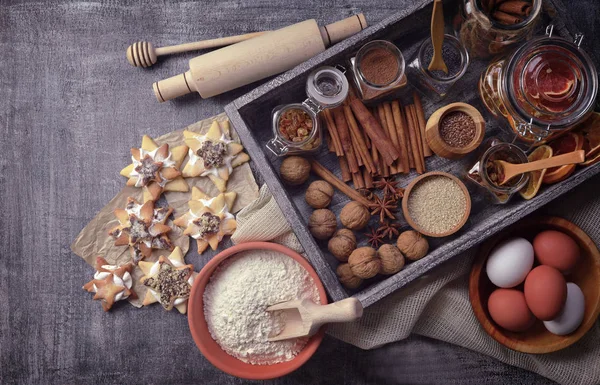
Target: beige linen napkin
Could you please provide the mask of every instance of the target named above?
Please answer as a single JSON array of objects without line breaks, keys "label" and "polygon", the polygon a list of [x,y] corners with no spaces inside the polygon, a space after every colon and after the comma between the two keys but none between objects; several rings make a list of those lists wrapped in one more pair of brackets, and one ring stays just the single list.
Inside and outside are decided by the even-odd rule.
[{"label": "beige linen napkin", "polygon": [[[562,384],[596,385],[600,383],[600,327],[597,322],[588,333],[577,343],[568,348],[551,354],[537,355],[519,353],[506,348],[487,335],[475,318],[468,299],[468,275],[476,250],[471,250],[454,258],[406,287],[395,292],[366,309],[361,319],[354,323],[329,325],[328,334],[364,349],[371,349],[395,341],[405,339],[412,333],[456,344],[493,357],[505,363],[533,371]],[[260,240],[269,240],[286,245],[298,251],[303,251],[300,244],[265,184],[257,200],[238,213],[238,228],[232,239],[235,243]],[[600,195],[587,193],[588,196],[577,196],[562,204],[553,205],[559,209],[555,213],[581,226],[597,244],[600,240]]]}]

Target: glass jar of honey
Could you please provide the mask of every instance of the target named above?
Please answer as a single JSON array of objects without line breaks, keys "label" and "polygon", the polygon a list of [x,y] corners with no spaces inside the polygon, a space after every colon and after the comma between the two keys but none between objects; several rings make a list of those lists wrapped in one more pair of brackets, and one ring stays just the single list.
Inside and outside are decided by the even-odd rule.
[{"label": "glass jar of honey", "polygon": [[308,97],[304,102],[281,105],[274,108],[272,112],[272,128],[274,137],[265,145],[274,155],[281,156],[304,153],[309,153],[317,151],[322,143],[321,120],[319,114],[324,108],[331,108],[341,105],[348,95],[349,85],[343,72],[337,68],[326,66],[317,69],[309,75],[306,85],[306,93]]},{"label": "glass jar of honey", "polygon": [[491,63],[481,76],[478,86],[481,98],[489,111],[496,116],[505,118],[513,132],[522,140],[531,144],[540,144],[572,128],[587,117],[593,110],[598,89],[598,75],[594,64],[586,53],[579,46],[582,36],[577,36],[574,43],[560,37],[551,36],[553,27],[549,25],[546,36],[536,38],[523,44],[508,57],[497,60]]},{"label": "glass jar of honey", "polygon": [[491,0],[465,0],[459,29],[459,38],[468,51],[472,58],[481,59],[487,59],[512,49],[518,44],[528,39],[533,35],[534,29],[541,17],[542,0],[531,0],[515,2],[503,2]]}]

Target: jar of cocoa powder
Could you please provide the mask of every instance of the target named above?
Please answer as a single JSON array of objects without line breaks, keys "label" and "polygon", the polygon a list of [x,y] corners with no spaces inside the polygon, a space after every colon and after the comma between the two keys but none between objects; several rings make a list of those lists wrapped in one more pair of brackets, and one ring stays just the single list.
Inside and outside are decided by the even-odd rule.
[{"label": "jar of cocoa powder", "polygon": [[360,48],[355,57],[350,59],[353,76],[359,98],[365,102],[378,100],[393,93],[407,84],[407,80],[405,74],[405,61],[401,52],[393,43],[383,40],[373,40]]}]

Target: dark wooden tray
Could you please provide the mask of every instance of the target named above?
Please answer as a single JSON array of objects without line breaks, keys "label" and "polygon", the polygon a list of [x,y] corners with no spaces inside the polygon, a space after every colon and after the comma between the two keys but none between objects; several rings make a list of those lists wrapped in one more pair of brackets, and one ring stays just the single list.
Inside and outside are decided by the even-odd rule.
[{"label": "dark wooden tray", "polygon": [[[566,181],[555,185],[543,186],[541,192],[532,200],[526,201],[517,196],[506,205],[493,205],[484,201],[471,183],[466,183],[472,198],[472,211],[468,222],[457,234],[441,239],[430,239],[430,252],[426,257],[405,267],[401,272],[389,277],[377,277],[365,282],[358,291],[349,291],[342,287],[334,273],[339,262],[328,252],[326,243],[316,241],[309,232],[306,225],[312,210],[304,201],[304,193],[307,185],[296,188],[291,188],[282,184],[277,171],[281,160],[272,155],[264,145],[272,137],[271,124],[271,111],[277,105],[305,100],[305,83],[309,73],[318,66],[344,63],[363,44],[374,39],[392,40],[401,50],[409,64],[422,40],[428,36],[431,11],[431,1],[414,1],[411,6],[381,22],[344,41],[232,102],[225,109],[254,163],[254,169],[260,172],[259,180],[263,180],[269,187],[279,205],[286,216],[304,248],[307,256],[322,280],[331,298],[335,301],[351,296],[356,296],[364,306],[368,306],[426,273],[433,268],[477,244],[600,172],[600,164],[580,169]],[[480,110],[486,119],[486,137],[496,136],[510,141],[509,130],[501,127],[505,123],[494,120],[480,101],[476,86],[479,76],[488,63],[473,61],[466,74],[453,88],[443,101],[435,102],[424,97],[423,101],[426,117],[442,106],[457,101],[463,101],[473,105]],[[446,171],[464,179],[466,171],[475,161],[473,155],[459,161],[451,161],[434,156],[427,159],[427,170]],[[571,36],[560,19],[551,19],[553,4],[550,0],[544,2],[546,10],[544,24],[551,23],[556,24],[554,32],[566,37]],[[323,149],[315,156],[319,161],[339,176],[339,168],[336,157]],[[337,214],[348,200],[344,195],[336,192],[330,208]],[[416,175],[413,171],[410,175],[398,177],[402,186],[406,186]],[[444,5],[448,12],[459,4],[451,1]],[[407,102],[412,91],[410,86],[407,94],[399,97]],[[364,237],[359,237],[359,243],[365,243]]]}]

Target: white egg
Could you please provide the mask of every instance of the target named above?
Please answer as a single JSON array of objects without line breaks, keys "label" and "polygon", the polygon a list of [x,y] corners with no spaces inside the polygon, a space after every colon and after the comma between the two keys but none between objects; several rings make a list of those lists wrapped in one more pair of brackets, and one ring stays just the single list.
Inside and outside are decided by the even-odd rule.
[{"label": "white egg", "polygon": [[563,309],[555,319],[543,322],[547,330],[552,333],[560,336],[570,334],[578,328],[582,322],[584,317],[585,301],[583,293],[579,287],[575,284],[570,282],[567,285],[567,298]]},{"label": "white egg", "polygon": [[533,266],[534,260],[534,250],[532,244],[524,238],[511,238],[500,243],[491,252],[487,262],[486,269],[487,276],[494,285],[503,288],[511,288],[516,286],[523,282]]}]

